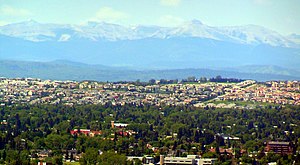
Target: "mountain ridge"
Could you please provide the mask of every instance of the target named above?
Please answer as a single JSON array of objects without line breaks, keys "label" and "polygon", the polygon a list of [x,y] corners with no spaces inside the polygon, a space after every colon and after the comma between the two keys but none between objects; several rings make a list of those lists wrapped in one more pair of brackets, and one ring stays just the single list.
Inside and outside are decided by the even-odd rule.
[{"label": "mountain ridge", "polygon": [[[245,44],[251,44],[255,45],[262,44],[267,44],[272,46],[295,47],[299,47],[299,43],[289,36],[284,36],[272,30],[256,25],[234,26],[215,27],[207,25],[198,20],[194,20],[186,22],[176,27],[171,27],[149,26],[144,25],[134,26],[123,26],[121,25],[103,22],[89,22],[79,25],[43,23],[39,23],[33,20],[32,20],[0,26],[0,34],[24,39],[36,42],[49,41],[67,41],[70,39],[78,39],[83,38],[95,41],[104,40],[112,41],[125,40],[135,40],[147,38],[157,38],[164,39],[172,37],[195,37],[213,39],[221,41],[234,42]],[[69,36],[66,40],[61,39],[65,36]]]}]

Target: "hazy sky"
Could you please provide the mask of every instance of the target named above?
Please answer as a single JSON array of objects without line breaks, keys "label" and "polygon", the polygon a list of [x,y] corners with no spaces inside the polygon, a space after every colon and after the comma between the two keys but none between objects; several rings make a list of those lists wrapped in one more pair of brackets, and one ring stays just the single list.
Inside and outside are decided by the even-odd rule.
[{"label": "hazy sky", "polygon": [[44,23],[58,23],[81,24],[90,21],[102,21],[127,25],[136,25],[140,24],[147,25],[174,26],[193,19],[197,19],[210,26],[229,26],[253,24],[263,26],[285,35],[293,33],[300,34],[300,0],[0,0],[0,25],[17,22],[24,21],[31,19]]}]

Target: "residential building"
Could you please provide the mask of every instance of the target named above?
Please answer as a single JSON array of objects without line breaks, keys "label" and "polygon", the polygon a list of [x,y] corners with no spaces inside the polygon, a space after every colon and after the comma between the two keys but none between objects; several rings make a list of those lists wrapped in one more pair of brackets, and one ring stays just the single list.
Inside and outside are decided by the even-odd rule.
[{"label": "residential building", "polygon": [[284,142],[274,141],[270,141],[266,143],[265,152],[273,152],[279,154],[292,154],[293,151],[293,147],[291,142]]}]

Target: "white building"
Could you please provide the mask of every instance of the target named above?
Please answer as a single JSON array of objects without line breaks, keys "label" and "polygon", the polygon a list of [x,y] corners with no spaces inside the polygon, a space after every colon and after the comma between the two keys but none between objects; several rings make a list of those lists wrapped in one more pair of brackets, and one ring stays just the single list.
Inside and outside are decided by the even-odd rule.
[{"label": "white building", "polygon": [[209,165],[216,164],[214,163],[218,160],[215,158],[201,158],[197,155],[189,155],[186,157],[165,157],[161,155],[160,160],[160,165]]}]

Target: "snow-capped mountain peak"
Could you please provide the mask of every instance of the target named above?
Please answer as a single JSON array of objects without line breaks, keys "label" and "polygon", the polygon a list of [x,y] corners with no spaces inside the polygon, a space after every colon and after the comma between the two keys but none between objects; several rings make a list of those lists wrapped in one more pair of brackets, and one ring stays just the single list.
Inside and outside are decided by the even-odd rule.
[{"label": "snow-capped mountain peak", "polygon": [[265,28],[261,26],[253,25],[247,25],[243,26],[240,26],[222,27],[218,30],[224,33],[238,41],[243,42],[247,44],[265,44],[273,46],[290,47],[294,47],[296,44],[291,41],[286,37],[285,37],[278,33],[272,30]]},{"label": "snow-capped mountain peak", "polygon": [[290,47],[299,47],[299,37],[291,36],[284,36],[276,32],[260,26],[255,25],[237,26],[217,27],[209,26],[198,20],[194,20],[186,22],[179,26],[171,28],[155,26],[145,26],[141,25],[137,26],[128,26],[130,27],[104,22],[87,22],[86,24],[78,25],[49,24],[39,23],[33,20],[28,20],[28,21],[0,26],[0,34],[37,42],[53,40],[51,41],[62,41],[66,42],[73,39],[86,39],[95,41],[104,40],[112,41],[123,40],[133,40],[147,38],[160,38],[162,39],[176,37],[192,37],[203,38],[236,43],[257,45],[261,44],[265,44],[273,46]]},{"label": "snow-capped mountain peak", "polygon": [[200,20],[194,19],[188,22],[191,24],[196,25],[204,25]]}]

